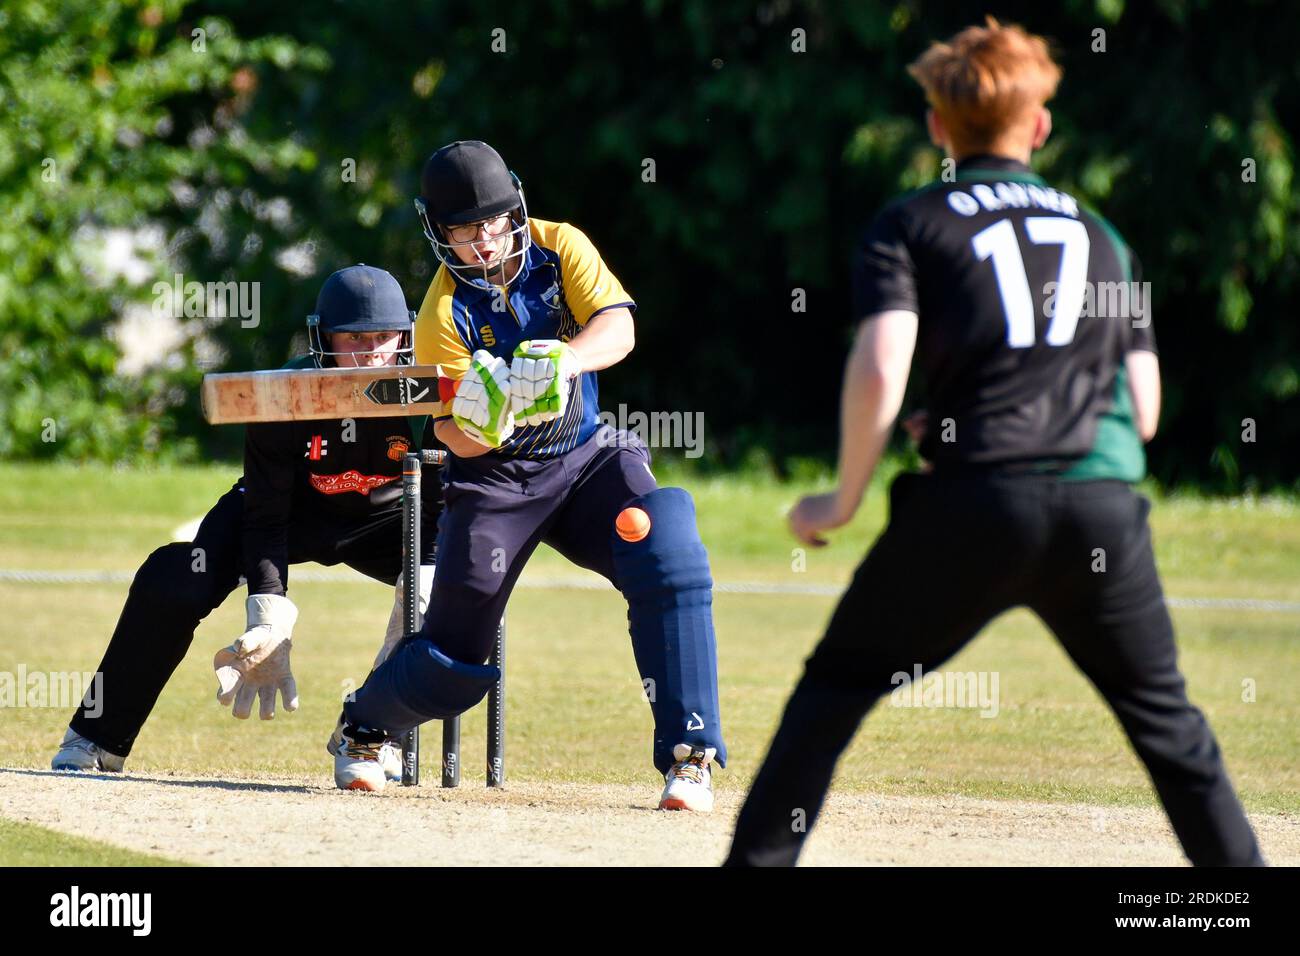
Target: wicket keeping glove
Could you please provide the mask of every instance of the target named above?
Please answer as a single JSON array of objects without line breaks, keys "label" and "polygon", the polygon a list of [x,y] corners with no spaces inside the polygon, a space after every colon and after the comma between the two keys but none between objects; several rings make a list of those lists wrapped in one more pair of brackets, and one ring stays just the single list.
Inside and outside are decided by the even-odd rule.
[{"label": "wicket keeping glove", "polygon": [[552,339],[523,341],[515,350],[510,377],[510,398],[512,410],[517,421],[529,425],[537,425],[564,416],[572,382],[581,370],[579,357],[567,343]]},{"label": "wicket keeping glove", "polygon": [[266,721],[274,717],[277,690],[282,695],[285,711],[295,711],[299,705],[297,687],[290,668],[291,633],[298,615],[298,609],[287,597],[266,594],[249,596],[246,602],[247,631],[231,645],[218,651],[214,659],[214,667],[219,684],[218,701],[223,707],[233,703],[232,714],[239,719],[248,719],[254,697],[259,698],[259,717]]},{"label": "wicket keeping glove", "polygon": [[455,423],[469,437],[491,448],[498,448],[511,436],[515,426],[515,418],[511,411],[510,390],[510,369],[504,359],[493,356],[485,350],[478,350],[472,356],[470,366],[458,383],[452,405],[452,416]]}]

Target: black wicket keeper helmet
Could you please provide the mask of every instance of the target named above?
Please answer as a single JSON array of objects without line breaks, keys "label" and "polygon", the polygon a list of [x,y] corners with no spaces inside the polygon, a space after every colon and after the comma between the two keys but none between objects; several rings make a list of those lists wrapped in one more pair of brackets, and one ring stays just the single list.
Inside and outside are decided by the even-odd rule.
[{"label": "black wicket keeper helmet", "polygon": [[325,336],[332,333],[365,332],[402,332],[397,351],[397,364],[413,364],[413,327],[415,313],[408,308],[403,291],[394,276],[383,270],[360,263],[335,272],[323,284],[318,295],[315,312],[307,317],[308,336],[310,351],[318,368],[337,364],[335,360],[340,353],[325,348]]},{"label": "black wicket keeper helmet", "polygon": [[[490,285],[494,274],[510,279],[517,271],[512,262],[522,265],[531,243],[526,202],[520,181],[493,147],[481,141],[455,141],[437,150],[424,164],[421,175],[420,196],[414,201],[424,233],[437,257],[457,279],[478,285],[477,279]],[[503,243],[506,252],[486,261],[473,246],[480,240],[480,230],[461,242],[453,238],[451,230],[456,227],[493,220],[505,214],[510,216],[508,228],[498,237]],[[471,261],[464,264],[456,253],[458,248],[469,252]]]}]

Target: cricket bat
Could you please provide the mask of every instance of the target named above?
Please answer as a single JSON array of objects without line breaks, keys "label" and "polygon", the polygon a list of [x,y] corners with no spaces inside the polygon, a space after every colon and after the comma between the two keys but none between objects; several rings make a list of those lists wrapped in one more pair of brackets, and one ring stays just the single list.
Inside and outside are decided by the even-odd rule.
[{"label": "cricket bat", "polygon": [[201,390],[202,411],[207,422],[214,424],[439,414],[455,394],[455,381],[441,376],[439,365],[259,371],[205,374]]}]

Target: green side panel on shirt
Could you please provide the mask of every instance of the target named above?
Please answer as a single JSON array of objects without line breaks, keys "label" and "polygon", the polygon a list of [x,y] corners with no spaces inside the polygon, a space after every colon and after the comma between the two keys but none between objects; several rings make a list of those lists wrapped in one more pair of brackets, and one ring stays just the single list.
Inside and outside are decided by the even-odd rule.
[{"label": "green side panel on shirt", "polygon": [[[1135,425],[1135,414],[1131,393],[1128,386],[1126,369],[1121,365],[1117,372],[1112,408],[1098,419],[1096,438],[1092,450],[1063,474],[1065,480],[1117,479],[1132,483],[1139,481],[1145,476],[1145,452]],[[1112,224],[1093,210],[1089,210],[1101,225],[1113,244],[1119,260],[1123,267],[1125,281],[1130,283],[1132,276],[1131,261],[1124,241]]]},{"label": "green side panel on shirt", "polygon": [[1134,409],[1128,385],[1126,368],[1121,367],[1116,374],[1115,392],[1111,409],[1099,417],[1093,449],[1061,475],[1064,480],[1116,479],[1132,483],[1139,481],[1145,476],[1145,453],[1134,423]]},{"label": "green side panel on shirt", "polygon": [[408,416],[408,421],[413,437],[413,450],[418,451],[422,449],[422,444],[424,432],[429,415],[416,415],[414,416]]}]

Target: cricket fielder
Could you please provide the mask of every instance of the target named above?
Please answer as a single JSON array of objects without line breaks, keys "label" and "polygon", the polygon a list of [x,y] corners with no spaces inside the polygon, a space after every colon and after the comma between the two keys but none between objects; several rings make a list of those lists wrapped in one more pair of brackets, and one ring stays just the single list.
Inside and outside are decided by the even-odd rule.
[{"label": "cricket fielder", "polygon": [[538,544],[545,541],[572,561],[609,579],[626,597],[633,652],[654,719],[652,761],[665,780],[659,808],[707,811],[712,809],[711,765],[725,766],[726,752],[720,726],[709,565],[686,491],[656,486],[648,451],[634,436],[599,424],[596,373],[619,362],[633,348],[633,302],[584,234],[569,224],[530,219],[519,182],[495,150],[480,141],[460,141],[437,150],[424,166],[417,206],[424,231],[441,263],[416,320],[418,363],[436,364],[457,384],[434,428],[450,452],[437,545],[442,563],[430,598],[439,613],[426,620],[420,639],[399,649],[346,704],[342,741],[362,757],[339,769],[380,790],[385,780],[362,748],[434,718],[452,717],[479,702],[496,679],[496,669],[484,665],[512,587]]},{"label": "cricket fielder", "polygon": [[1135,258],[1109,225],[1029,170],[1030,155],[1050,134],[1050,113],[1044,108],[1061,76],[1042,39],[991,20],[932,47],[909,68],[928,96],[930,138],[957,161],[955,181],[938,183],[888,205],[866,233],[855,262],[854,318],[860,322],[843,389],[838,488],[800,501],[788,519],[796,538],[812,546],[853,517],[900,410],[914,349],[925,374],[927,412],[921,449],[933,470],[899,475],[890,489],[890,521],[861,564],[807,664],[737,821],[730,865],[792,865],[816,819],[840,755],[875,701],[896,686],[895,675],[937,669],[1002,612],[1023,604],[1039,615],[1114,712],[1151,779],[1187,856],[1197,865],[1260,865],[1261,854],[1204,717],[1188,700],[1151,546],[1147,501],[1130,488],[1145,472],[1142,442],[1153,437],[1159,415],[1159,372],[1149,316],[1095,314],[1087,289],[1132,282]]},{"label": "cricket fielder", "polygon": [[[52,765],[54,769],[119,772],[162,689],[190,647],[196,626],[238,586],[241,573],[248,581],[246,632],[216,657],[220,701],[244,720],[258,699],[261,719],[274,718],[278,693],[286,710],[296,710],[299,696],[290,667],[291,639],[298,611],[287,595],[288,565],[312,560],[329,566],[342,563],[397,589],[380,660],[402,639],[401,588],[401,471],[403,457],[410,448],[435,446],[429,416],[256,424],[247,427],[243,477],[216,503],[203,520],[192,543],[170,543],[154,551],[137,572],[100,668],[102,713],[95,717],[79,707]],[[397,280],[382,270],[359,264],[332,274],[320,290],[314,315],[308,317],[309,355],[293,360],[288,367],[379,366],[411,361],[413,318]],[[441,498],[437,473],[429,468],[423,490],[426,552],[421,563],[432,566],[432,540]],[[388,741],[382,756],[386,772],[400,777],[400,748]],[[421,573],[424,605],[432,568]]]}]

